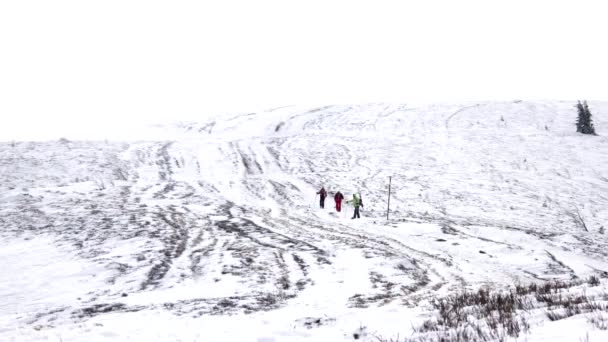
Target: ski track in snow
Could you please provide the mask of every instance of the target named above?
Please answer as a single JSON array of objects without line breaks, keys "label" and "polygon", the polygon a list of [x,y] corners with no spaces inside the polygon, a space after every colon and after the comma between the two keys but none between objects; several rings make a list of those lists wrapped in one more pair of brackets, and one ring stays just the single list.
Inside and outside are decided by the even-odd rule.
[{"label": "ski track in snow", "polygon": [[[552,279],[572,279],[608,270],[606,237],[599,230],[608,220],[608,139],[574,134],[574,111],[571,103],[506,102],[457,106],[439,105],[417,108],[389,105],[335,106],[307,109],[289,107],[206,122],[174,126],[177,136],[157,141],[127,142],[22,142],[0,143],[0,236],[3,242],[0,260],[11,266],[1,277],[0,335],[31,341],[63,331],[68,326],[82,334],[96,334],[77,327],[92,321],[101,324],[103,317],[123,317],[161,312],[191,319],[202,317],[263,317],[282,312],[300,327],[323,321],[343,333],[339,318],[356,315],[366,308],[372,312],[396,312],[409,310],[439,295],[486,285],[499,289],[518,283]],[[332,198],[335,190],[341,190],[349,200],[354,190],[363,193],[362,220],[350,220],[351,206],[336,214]],[[605,129],[607,104],[599,103],[593,108],[596,130]],[[325,210],[318,209],[315,193],[322,184],[330,191]],[[391,220],[386,221],[387,176],[392,176]]]}]

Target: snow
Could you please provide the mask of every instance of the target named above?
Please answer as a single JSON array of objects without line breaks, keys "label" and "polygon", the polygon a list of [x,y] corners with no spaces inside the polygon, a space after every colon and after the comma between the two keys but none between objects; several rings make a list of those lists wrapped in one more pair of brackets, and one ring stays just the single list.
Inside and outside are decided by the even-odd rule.
[{"label": "snow", "polygon": [[[218,117],[202,122],[184,122],[142,127],[105,141],[103,130],[85,140],[82,132],[61,140],[0,142],[0,263],[0,333],[7,341],[96,341],[117,340],[152,341],[318,341],[364,340],[413,336],[414,328],[433,315],[432,299],[485,286],[497,291],[533,281],[581,279],[608,271],[608,241],[603,233],[608,217],[608,139],[602,135],[608,125],[608,103],[590,102],[598,137],[576,134],[574,103],[553,101],[476,103],[411,105],[399,104],[340,105],[310,108],[295,106],[260,112]],[[533,326],[517,340],[540,341],[576,340],[589,334],[589,341],[604,340],[607,334],[588,322],[586,313],[551,322],[540,309],[528,314]],[[352,220],[352,205],[335,212],[332,195],[340,189],[348,200],[355,191],[363,195],[362,219]],[[331,193],[324,210],[320,209],[315,194],[322,185]],[[390,220],[386,220],[387,177],[392,176]],[[600,299],[607,284],[604,278],[595,295]],[[578,286],[570,291],[591,291]]]}]

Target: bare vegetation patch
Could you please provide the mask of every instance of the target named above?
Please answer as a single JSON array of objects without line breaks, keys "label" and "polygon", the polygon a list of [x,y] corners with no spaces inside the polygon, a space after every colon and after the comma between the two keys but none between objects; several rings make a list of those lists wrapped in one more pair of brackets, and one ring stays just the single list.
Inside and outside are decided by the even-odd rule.
[{"label": "bare vegetation patch", "polygon": [[431,300],[432,316],[421,324],[414,327],[414,334],[410,337],[403,339],[376,337],[379,342],[418,342],[435,341],[442,342],[477,341],[503,341],[529,332],[530,328],[529,317],[533,315],[543,315],[551,321],[555,321],[581,314],[587,314],[587,322],[598,329],[604,330],[608,329],[608,295],[604,293],[586,294],[585,288],[600,286],[600,277],[593,275],[587,278],[564,281],[556,280],[543,283],[519,284],[506,291],[491,291],[482,287],[476,291],[466,291]]}]

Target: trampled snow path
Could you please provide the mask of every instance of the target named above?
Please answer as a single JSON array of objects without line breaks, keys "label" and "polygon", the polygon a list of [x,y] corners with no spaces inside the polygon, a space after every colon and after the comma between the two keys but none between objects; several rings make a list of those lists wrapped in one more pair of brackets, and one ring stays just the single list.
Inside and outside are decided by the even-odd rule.
[{"label": "trampled snow path", "polygon": [[[608,245],[602,228],[608,221],[608,139],[601,134],[608,127],[606,103],[591,103],[599,136],[584,136],[574,133],[575,112],[571,102],[521,102],[408,107],[404,105],[330,106],[316,109],[286,108],[164,128],[155,141],[105,142],[58,141],[0,143],[0,261],[6,266],[0,276],[0,335],[12,340],[60,339],[64,341],[97,340],[300,341],[347,341],[361,324],[385,337],[411,335],[412,326],[423,321],[430,298],[487,285],[497,290],[532,281],[579,278],[608,271]],[[339,189],[350,199],[354,190],[362,193],[365,205],[361,220],[349,220],[353,208],[337,214],[328,198],[325,210],[318,209],[315,193],[322,184],[332,193]],[[391,220],[386,221],[387,176],[392,176]],[[594,328],[580,324],[577,338]],[[529,340],[546,338],[532,328]],[[544,332],[544,321],[535,328]]]}]

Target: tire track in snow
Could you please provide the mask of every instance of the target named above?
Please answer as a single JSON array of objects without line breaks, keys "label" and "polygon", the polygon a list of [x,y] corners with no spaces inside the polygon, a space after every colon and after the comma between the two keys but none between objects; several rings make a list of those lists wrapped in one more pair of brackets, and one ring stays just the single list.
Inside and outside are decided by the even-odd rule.
[{"label": "tire track in snow", "polygon": [[171,165],[171,159],[168,151],[171,146],[174,142],[169,142],[163,144],[157,152],[156,156],[157,158],[157,164],[159,168],[159,179],[164,181],[171,178],[173,171]]},{"label": "tire track in snow", "polygon": [[449,134],[449,125],[451,120],[457,115],[467,110],[474,108],[478,108],[480,105],[481,104],[476,104],[474,105],[463,107],[454,112],[448,116],[445,120],[445,127],[448,132],[448,136]]},{"label": "tire track in snow", "polygon": [[158,212],[158,218],[167,225],[170,229],[164,231],[165,235],[162,239],[165,245],[162,251],[162,259],[158,261],[153,265],[144,281],[141,285],[141,289],[145,290],[151,287],[158,286],[162,280],[171,268],[173,261],[181,256],[186,249],[189,236],[189,231],[185,224],[182,214],[172,211],[169,216],[163,212]]}]

